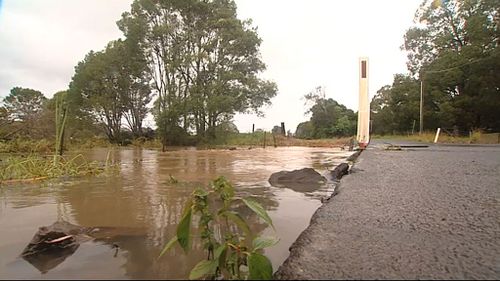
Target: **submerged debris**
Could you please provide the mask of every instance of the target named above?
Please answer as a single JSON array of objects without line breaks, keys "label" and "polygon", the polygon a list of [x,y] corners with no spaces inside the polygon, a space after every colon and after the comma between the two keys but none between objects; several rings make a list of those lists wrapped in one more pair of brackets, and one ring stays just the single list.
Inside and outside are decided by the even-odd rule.
[{"label": "submerged debris", "polygon": [[63,221],[59,221],[49,226],[40,227],[39,229],[32,239],[22,252],[21,257],[27,261],[40,271],[40,272],[45,273],[58,265],[75,252],[83,241],[88,239],[87,237],[80,235],[83,231],[84,228]]},{"label": "submerged debris", "polygon": [[116,241],[129,237],[145,236],[144,229],[137,228],[117,227],[84,227],[72,224],[65,221],[57,221],[51,225],[40,227],[33,237],[29,244],[25,247],[20,256],[36,268],[42,273],[45,273],[62,263],[65,259],[73,254],[79,248],[80,244],[89,241],[101,241],[110,245],[115,251],[115,257],[119,247]]},{"label": "submerged debris", "polygon": [[334,170],[330,172],[330,174],[334,180],[340,180],[344,175],[348,174],[349,166],[349,164],[347,163],[342,163],[337,166],[336,166]]},{"label": "submerged debris", "polygon": [[384,149],[387,150],[402,150],[400,146],[394,145],[389,145]]},{"label": "submerged debris", "polygon": [[299,192],[310,192],[316,190],[328,181],[328,180],[312,168],[302,168],[304,169],[289,171],[283,171],[272,174],[268,180],[271,185],[279,187],[286,187]]}]

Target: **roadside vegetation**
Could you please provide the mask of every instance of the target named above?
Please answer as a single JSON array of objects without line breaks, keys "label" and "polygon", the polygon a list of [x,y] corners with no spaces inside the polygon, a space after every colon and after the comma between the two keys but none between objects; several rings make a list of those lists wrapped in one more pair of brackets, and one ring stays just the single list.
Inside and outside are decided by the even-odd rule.
[{"label": "roadside vegetation", "polygon": [[[478,131],[473,132],[468,136],[460,136],[445,132],[440,132],[437,143],[462,144],[500,144],[500,134],[498,133],[485,134]],[[387,139],[404,140],[421,142],[426,143],[433,143],[435,138],[436,132],[425,132],[421,134],[407,135],[373,135],[371,139]]]},{"label": "roadside vegetation", "polygon": [[261,237],[252,232],[246,219],[243,215],[242,208],[247,208],[274,229],[273,222],[263,207],[251,198],[240,198],[235,195],[235,190],[231,183],[222,176],[211,182],[208,189],[200,188],[195,189],[184,207],[184,212],[174,235],[166,245],[160,254],[160,258],[176,245],[179,245],[185,253],[189,253],[193,237],[193,222],[196,221],[196,230],[200,233],[196,237],[201,240],[203,248],[206,252],[207,259],[200,261],[190,272],[189,279],[228,280],[271,280],[273,272],[271,261],[263,253],[264,249],[278,244],[279,240],[273,237]]},{"label": "roadside vegetation", "polygon": [[[396,73],[392,83],[381,87],[373,98],[370,105],[371,130],[372,138],[382,134],[386,138],[400,138],[428,142],[432,142],[437,128],[441,128],[439,142],[458,143],[499,143],[500,119],[500,50],[498,1],[490,0],[467,1],[463,0],[444,1],[424,0],[416,12],[414,20],[415,24],[409,28],[404,36],[401,48],[407,53],[407,64],[409,73]],[[311,101],[313,105],[308,112],[312,115],[309,121],[303,122],[297,127],[295,136],[301,138],[321,138],[356,134],[356,115],[334,101],[325,97],[323,89],[319,87],[305,96],[306,101]],[[420,108],[421,94],[423,98],[423,131],[420,135]]]},{"label": "roadside vegetation", "polygon": [[101,173],[110,168],[112,166],[104,166],[94,161],[89,163],[81,154],[68,158],[57,155],[51,156],[30,155],[25,157],[15,156],[4,157],[0,163],[0,184],[43,180],[54,178],[81,176],[96,175]]},{"label": "roadside vegetation", "polygon": [[342,147],[349,144],[352,138],[353,137],[340,137],[316,139],[303,139],[285,135],[281,133],[266,132],[261,130],[259,130],[253,133],[228,133],[221,137],[209,143],[199,145],[200,147],[215,148],[223,148],[243,146],[244,147],[273,147],[294,146],[317,147]]},{"label": "roadside vegetation", "polygon": [[371,114],[373,133],[389,135],[412,135],[419,132],[420,114],[420,96],[423,95],[423,130],[433,132],[439,127],[454,138],[443,137],[442,141],[467,141],[471,134],[500,133],[500,62],[498,1],[488,0],[469,1],[461,0],[452,1],[424,1],[416,13],[414,26],[410,27],[404,37],[402,49],[406,51],[408,57],[407,64],[410,74],[395,74],[392,84],[381,87],[371,102]]}]

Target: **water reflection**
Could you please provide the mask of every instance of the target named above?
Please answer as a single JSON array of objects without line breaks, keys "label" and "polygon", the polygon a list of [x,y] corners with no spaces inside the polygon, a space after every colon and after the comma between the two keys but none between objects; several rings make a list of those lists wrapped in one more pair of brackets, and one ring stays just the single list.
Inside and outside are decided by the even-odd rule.
[{"label": "water reflection", "polygon": [[[348,153],[325,148],[309,148],[289,147],[283,148],[240,150],[214,150],[176,149],[163,153],[151,150],[131,149],[96,149],[86,152],[86,156],[94,160],[105,161],[109,154],[109,161],[120,163],[120,172],[115,176],[88,178],[43,187],[37,186],[19,186],[0,189],[0,278],[42,278],[38,274],[16,258],[29,241],[39,226],[51,224],[54,220],[62,218],[74,224],[85,227],[99,226],[144,229],[144,235],[115,237],[114,241],[103,239],[83,243],[75,253],[46,273],[44,278],[99,278],[166,279],[185,278],[192,267],[205,256],[199,241],[194,238],[193,251],[186,255],[176,246],[161,259],[157,258],[162,248],[174,234],[187,198],[196,186],[205,186],[220,174],[232,181],[241,196],[251,196],[267,209],[276,227],[276,234],[248,210],[243,213],[252,229],[265,235],[275,235],[282,239],[280,243],[266,251],[276,269],[288,255],[288,248],[307,225],[312,214],[322,203],[317,199],[331,191],[331,184],[302,192],[270,186],[267,180],[272,173],[283,170],[290,170],[311,167],[323,174],[347,157]],[[179,180],[178,184],[169,183],[170,175]]]}]

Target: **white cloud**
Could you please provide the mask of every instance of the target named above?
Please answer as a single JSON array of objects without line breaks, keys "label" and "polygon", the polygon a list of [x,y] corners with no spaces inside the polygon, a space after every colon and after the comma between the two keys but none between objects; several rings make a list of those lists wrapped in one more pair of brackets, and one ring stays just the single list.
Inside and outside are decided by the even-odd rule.
[{"label": "white cloud", "polygon": [[56,92],[67,88],[74,71],[74,67],[91,49],[100,50],[111,40],[119,38],[121,34],[115,23],[120,17],[121,13],[129,9],[131,1],[115,0],[97,0],[75,1],[48,0],[40,1],[18,0],[8,0],[3,2],[3,6],[0,15],[0,97],[8,94],[11,88],[18,86],[36,89],[42,91],[46,96],[50,97]]},{"label": "white cloud", "polygon": [[[269,129],[283,121],[293,132],[299,123],[306,120],[302,96],[320,84],[326,87],[326,95],[357,111],[358,81],[357,61],[360,56],[368,56],[370,60],[370,98],[381,87],[392,82],[393,74],[406,71],[406,56],[399,48],[403,42],[403,35],[412,23],[414,13],[422,0],[361,0],[353,1],[311,0],[292,1],[286,0],[237,0],[239,18],[252,18],[263,41],[261,48],[262,58],[269,68],[262,76],[278,83],[279,93],[273,100],[273,105],[265,109],[266,117],[262,119],[252,115],[236,115],[236,124],[241,131],[250,131],[254,122],[257,128]],[[6,0],[0,12],[0,96],[6,96],[12,87],[19,86],[37,89],[50,97],[53,93],[67,88],[74,71],[74,67],[91,49],[100,50],[110,41],[122,36],[116,25],[122,13],[130,9],[131,0],[45,0],[41,1],[25,0]]]}]

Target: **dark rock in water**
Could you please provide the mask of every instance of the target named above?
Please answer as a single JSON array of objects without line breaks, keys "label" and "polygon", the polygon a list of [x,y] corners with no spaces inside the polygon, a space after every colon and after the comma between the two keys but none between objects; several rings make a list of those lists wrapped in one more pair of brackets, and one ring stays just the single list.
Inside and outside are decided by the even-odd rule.
[{"label": "dark rock in water", "polygon": [[304,169],[289,171],[283,171],[272,174],[269,179],[269,183],[274,186],[281,187],[287,187],[296,191],[301,192],[309,192],[313,191],[317,189],[328,180],[312,168],[302,168]]},{"label": "dark rock in water", "polygon": [[[35,254],[46,250],[51,248],[56,249],[66,248],[78,243],[83,239],[78,235],[87,232],[87,228],[78,226],[64,221],[59,221],[49,226],[40,227],[39,229],[30,242],[25,248],[20,256],[27,256]],[[77,237],[80,238],[79,241],[77,241]]]},{"label": "dark rock in water", "polygon": [[86,230],[86,228],[75,225],[63,221],[59,221],[49,226],[40,227],[39,229],[30,242],[25,248],[21,254],[21,257],[37,268],[40,272],[45,273],[47,272],[61,263],[69,256],[73,254],[78,248],[81,242],[89,239],[86,236],[82,235]]},{"label": "dark rock in water", "polygon": [[48,248],[44,251],[31,255],[22,256],[22,258],[39,270],[42,274],[46,273],[60,264],[68,257],[72,255],[78,248],[80,244],[71,243],[64,247],[56,248]]},{"label": "dark rock in water", "polygon": [[347,163],[341,163],[341,164],[337,166],[334,170],[330,172],[332,179],[336,180],[340,180],[344,175],[348,174],[349,166]]},{"label": "dark rock in water", "polygon": [[269,181],[272,184],[280,184],[293,182],[294,183],[315,183],[324,182],[327,180],[323,176],[313,169],[311,168],[302,168],[304,169],[289,171],[283,171],[274,173],[270,176]]},{"label": "dark rock in water", "polygon": [[45,273],[54,268],[64,261],[67,257],[72,255],[77,250],[81,243],[92,240],[99,241],[113,245],[114,241],[128,237],[132,237],[145,236],[144,229],[133,228],[101,227],[84,227],[76,225],[63,221],[57,221],[51,225],[40,227],[32,239],[22,252],[21,257],[31,264],[41,272]]}]

